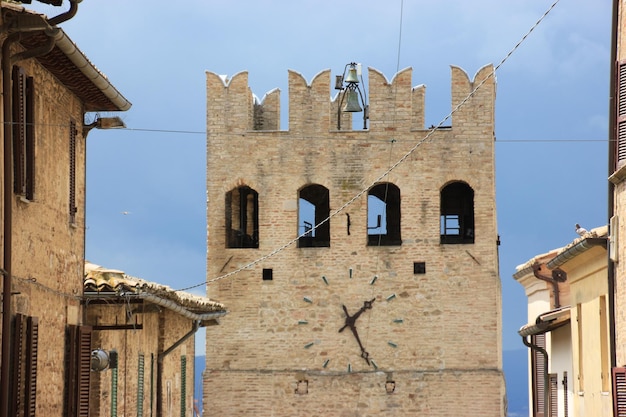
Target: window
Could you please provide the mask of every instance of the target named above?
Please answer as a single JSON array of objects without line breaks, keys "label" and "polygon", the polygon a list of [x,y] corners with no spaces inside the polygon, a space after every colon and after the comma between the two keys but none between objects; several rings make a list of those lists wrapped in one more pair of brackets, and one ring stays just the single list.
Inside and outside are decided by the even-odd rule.
[{"label": "window", "polygon": [[583,393],[584,389],[584,376],[583,372],[584,360],[583,354],[584,356],[583,331],[583,311],[582,306],[579,302],[576,307],[577,313],[576,317],[577,319],[577,333],[578,361],[578,391]]},{"label": "window", "polygon": [[329,190],[321,185],[314,184],[302,188],[299,193],[298,224],[298,235],[301,236],[298,241],[298,247],[330,247],[330,220],[327,220],[330,214],[329,197]]},{"label": "window", "polygon": [[367,222],[368,246],[382,246],[401,245],[400,198],[400,189],[392,183],[381,183],[372,187],[368,193],[368,220]]},{"label": "window", "polygon": [[32,77],[28,77],[22,68],[13,67],[13,101],[12,105],[13,109],[13,145],[14,167],[14,192],[28,200],[34,200],[35,166],[35,151],[34,122],[34,86]]},{"label": "window", "polygon": [[181,378],[180,385],[180,413],[181,417],[185,417],[187,410],[187,406],[186,402],[187,394],[186,390],[188,385],[186,384],[187,380],[186,371],[187,373],[186,364],[186,355],[181,355],[180,361],[181,359],[180,378]]},{"label": "window", "polygon": [[612,369],[613,377],[613,410],[614,408],[613,416],[617,417],[626,415],[626,368],[622,367],[616,367]]},{"label": "window", "polygon": [[38,351],[38,319],[35,317],[28,317],[21,314],[16,314],[14,321],[14,330],[15,334],[12,360],[13,366],[10,372],[12,373],[11,388],[9,411],[11,415],[18,415],[26,417],[34,417],[36,408],[37,363]]},{"label": "window", "polygon": [[226,247],[231,248],[259,248],[258,210],[258,192],[247,186],[242,186],[232,190],[226,194]]},{"label": "window", "polygon": [[72,417],[85,417],[89,416],[89,396],[91,364],[91,346],[92,328],[89,326],[79,326],[71,325],[67,327],[66,352],[66,404],[67,409],[65,415]]},{"label": "window", "polygon": [[[533,417],[545,417],[545,411],[546,407],[545,400],[546,389],[545,382],[546,363],[544,355],[540,352],[534,349],[533,348],[531,355],[532,379],[533,409]],[[545,334],[532,335],[532,344],[545,350],[546,344]]]},{"label": "window", "polygon": [[617,107],[616,112],[617,120],[617,124],[615,132],[617,142],[615,152],[615,161],[616,165],[615,169],[618,169],[622,167],[626,161],[626,62],[620,62],[617,71]]},{"label": "window", "polygon": [[77,211],[76,202],[76,143],[77,133],[76,124],[73,120],[70,124],[69,145],[69,202],[68,200],[69,208],[69,220],[71,224],[75,224]]},{"label": "window", "polygon": [[440,208],[441,212],[440,219],[440,242],[443,244],[453,244],[474,243],[474,193],[471,187],[465,183],[461,182],[454,182],[444,187],[441,192],[440,203]]},{"label": "window", "polygon": [[144,354],[140,353],[138,357],[138,363],[137,386],[137,417],[142,417],[144,414],[143,406],[144,400],[144,394],[145,372],[144,366],[145,364],[145,359]]},{"label": "window", "polygon": [[558,374],[554,373],[550,373],[549,376],[549,417],[558,417]]},{"label": "window", "polygon": [[600,363],[601,367],[602,389],[603,392],[609,392],[610,382],[609,350],[608,343],[609,338],[608,329],[607,308],[606,297],[605,295],[599,297],[599,313],[600,323],[599,327],[600,329],[599,333],[600,343]]}]

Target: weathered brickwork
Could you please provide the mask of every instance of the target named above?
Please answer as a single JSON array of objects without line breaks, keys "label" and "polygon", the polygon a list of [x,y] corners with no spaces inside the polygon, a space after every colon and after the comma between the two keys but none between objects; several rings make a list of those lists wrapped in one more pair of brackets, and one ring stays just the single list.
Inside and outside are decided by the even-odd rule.
[{"label": "weathered brickwork", "polygon": [[[157,415],[158,399],[161,399],[161,415],[192,416],[194,374],[193,369],[194,347],[194,338],[189,338],[161,359],[163,364],[159,364],[159,354],[172,346],[191,330],[191,321],[168,309],[152,308],[151,312],[141,313],[143,306],[139,304],[129,305],[119,304],[110,304],[92,305],[87,310],[87,322],[94,325],[132,324],[136,322],[142,328],[123,330],[95,330],[92,342],[93,348],[101,348],[108,352],[115,350],[118,354],[118,361],[116,371],[110,368],[100,372],[92,372],[91,399],[90,405],[91,415],[112,416],[112,408],[115,404],[117,415]],[[163,386],[161,395],[157,394],[158,369],[161,365]],[[141,311],[132,315],[130,323],[127,321],[128,313],[134,310]],[[184,379],[182,374],[183,368],[181,357],[185,357],[186,361]],[[113,395],[113,385],[115,379],[117,395]],[[181,404],[184,400],[185,412],[181,415]],[[140,364],[140,357],[143,357],[143,372]],[[183,396],[182,387],[186,388]],[[143,380],[139,379],[143,373]]]},{"label": "weathered brickwork", "polygon": [[[12,201],[13,206],[12,269],[12,315],[17,313],[38,318],[39,328],[38,335],[39,347],[37,356],[36,415],[62,416],[64,412],[65,372],[65,333],[67,325],[82,324],[80,301],[82,293],[84,242],[84,181],[85,143],[81,130],[83,119],[83,108],[81,102],[33,59],[17,63],[34,80],[35,146],[35,174],[34,197],[32,201],[27,201],[14,193]],[[78,130],[76,138],[76,211],[74,223],[70,222],[69,203],[69,146],[71,121],[75,122]]]},{"label": "weathered brickwork", "polygon": [[[412,88],[412,69],[402,70],[390,82],[379,71],[368,69],[369,129],[353,131],[349,113],[342,116],[341,130],[337,130],[337,101],[330,100],[331,71],[320,72],[309,84],[298,72],[289,71],[289,131],[277,131],[280,112],[277,91],[272,92],[256,110],[246,71],[226,80],[207,72],[207,185],[208,281],[233,273],[208,285],[208,296],[228,305],[229,313],[218,326],[207,329],[207,366],[204,379],[205,416],[320,416],[426,415],[430,416],[505,415],[505,391],[501,360],[501,292],[498,268],[494,165],[494,115],[495,83],[488,65],[471,80],[463,70],[452,66],[452,109],[462,102],[479,83],[484,83],[452,116],[452,126],[424,129],[425,86]],[[401,245],[368,245],[368,188],[376,182],[394,184],[400,191]],[[453,182],[463,182],[473,189],[474,243],[440,244],[440,196],[443,188]],[[331,214],[328,247],[298,247],[299,191],[313,183],[328,188]],[[231,248],[228,244],[226,194],[244,185],[258,192],[258,248]],[[371,362],[367,363],[350,329],[338,331],[347,322],[342,305],[353,315],[369,300],[374,302],[357,320],[356,329]],[[383,178],[382,174],[408,153],[407,157]],[[413,273],[422,262],[426,273]],[[269,115],[260,123],[253,115]],[[388,382],[396,387],[388,393]]]}]

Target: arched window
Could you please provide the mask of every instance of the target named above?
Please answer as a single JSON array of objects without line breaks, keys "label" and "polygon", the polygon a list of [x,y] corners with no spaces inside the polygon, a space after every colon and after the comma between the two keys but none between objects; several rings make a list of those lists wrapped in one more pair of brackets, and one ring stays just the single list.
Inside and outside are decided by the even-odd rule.
[{"label": "arched window", "polygon": [[330,247],[330,219],[321,224],[324,220],[328,218],[330,213],[329,196],[329,190],[323,186],[314,184],[302,188],[299,193],[298,212],[298,235],[301,236],[298,241],[298,247]]},{"label": "arched window", "polygon": [[259,229],[258,224],[259,220],[258,209],[258,192],[247,186],[241,186],[228,192],[226,195],[225,219],[226,223],[226,247],[231,248],[259,248]]},{"label": "arched window", "polygon": [[453,244],[474,243],[474,191],[469,185],[463,182],[453,182],[444,187],[441,192],[440,205],[440,233],[441,237],[440,242],[443,244]]},{"label": "arched window", "polygon": [[367,224],[368,242],[368,246],[384,246],[401,245],[400,198],[400,189],[392,183],[381,183],[372,187],[368,193],[368,220]]}]

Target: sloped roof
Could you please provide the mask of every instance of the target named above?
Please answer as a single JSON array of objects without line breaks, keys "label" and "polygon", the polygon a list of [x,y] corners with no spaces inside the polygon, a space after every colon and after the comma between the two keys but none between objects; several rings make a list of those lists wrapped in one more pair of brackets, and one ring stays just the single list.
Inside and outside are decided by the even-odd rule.
[{"label": "sloped roof", "polygon": [[104,298],[124,300],[133,299],[142,299],[172,310],[190,318],[201,320],[218,317],[226,314],[226,310],[224,305],[208,298],[195,295],[187,292],[175,290],[168,286],[148,281],[127,275],[123,271],[105,268],[86,261],[85,265],[84,294],[85,299],[100,299]]},{"label": "sloped roof", "polygon": [[529,273],[532,269],[533,264],[539,262],[543,262],[547,263],[550,269],[558,267],[563,262],[558,262],[563,259],[569,259],[568,255],[573,252],[578,253],[597,245],[603,245],[606,247],[608,232],[608,226],[604,225],[590,230],[583,236],[578,237],[564,247],[556,248],[544,254],[537,255],[526,262],[516,267],[516,272],[513,276],[516,280]]},{"label": "sloped roof", "polygon": [[[56,43],[50,53],[34,58],[71,91],[84,102],[86,111],[124,111],[130,109],[131,104],[109,81],[105,75],[96,68],[61,28],[55,28],[54,38]],[[8,10],[15,14],[13,23],[9,18],[5,23],[10,33],[19,31],[20,26],[19,17],[28,18],[30,23],[36,22],[43,27],[49,27],[48,33],[52,34],[52,28],[47,23],[48,19],[45,15],[30,11],[21,6],[9,3],[2,2],[2,10]],[[48,41],[49,37],[44,31],[29,32],[18,42],[27,49],[43,45]]]}]

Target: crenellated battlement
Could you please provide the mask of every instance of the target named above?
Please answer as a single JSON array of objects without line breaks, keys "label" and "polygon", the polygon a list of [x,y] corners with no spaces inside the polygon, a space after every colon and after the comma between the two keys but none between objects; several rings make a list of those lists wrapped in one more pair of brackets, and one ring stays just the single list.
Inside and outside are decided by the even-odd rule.
[{"label": "crenellated battlement", "polygon": [[[208,125],[209,131],[280,131],[281,106],[279,89],[270,90],[260,101],[255,97],[248,84],[248,71],[242,71],[229,78],[207,71]],[[412,68],[406,68],[398,72],[390,81],[380,71],[369,67],[367,92],[369,108],[368,132],[425,130],[425,85],[412,86]],[[301,134],[326,133],[337,130],[337,118],[340,114],[342,130],[351,130],[353,113],[338,113],[338,107],[342,93],[331,95],[331,70],[324,70],[315,75],[309,84],[300,72],[288,70],[289,132]],[[477,72],[473,80],[459,67],[451,66],[451,110],[464,101],[463,105],[452,115],[452,127],[470,121],[475,124],[494,124],[495,79],[492,75],[493,65],[486,65]],[[467,100],[468,95],[481,83],[480,88]],[[362,117],[362,113],[356,113],[353,117]]]}]

